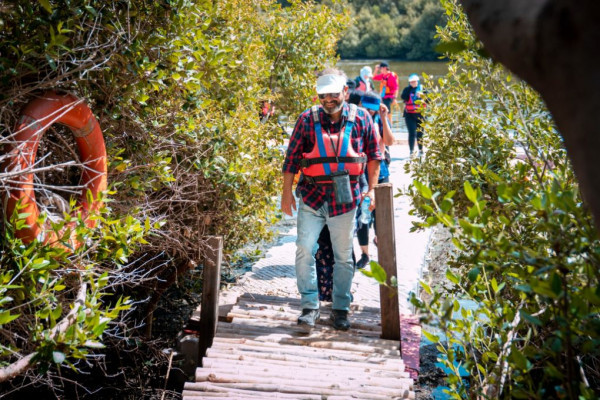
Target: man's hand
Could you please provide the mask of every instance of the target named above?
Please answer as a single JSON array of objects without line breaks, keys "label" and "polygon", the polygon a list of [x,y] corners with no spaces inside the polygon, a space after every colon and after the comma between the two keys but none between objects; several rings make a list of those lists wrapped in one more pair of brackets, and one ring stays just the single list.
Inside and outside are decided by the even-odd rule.
[{"label": "man's hand", "polygon": [[371,200],[369,208],[370,211],[372,211],[376,208],[375,205],[375,198],[374,189],[369,190],[369,191],[362,193],[361,199],[361,203],[363,201],[365,197],[369,197]]},{"label": "man's hand", "polygon": [[293,214],[292,208],[295,212],[296,208],[296,204],[292,189],[295,174],[287,172],[283,174],[283,182],[281,202],[281,209],[286,215],[292,216]]},{"label": "man's hand", "polygon": [[285,190],[282,192],[281,203],[281,209],[283,213],[289,215],[289,216],[293,216],[293,211],[297,210],[296,202],[294,198],[293,194],[291,190]]}]

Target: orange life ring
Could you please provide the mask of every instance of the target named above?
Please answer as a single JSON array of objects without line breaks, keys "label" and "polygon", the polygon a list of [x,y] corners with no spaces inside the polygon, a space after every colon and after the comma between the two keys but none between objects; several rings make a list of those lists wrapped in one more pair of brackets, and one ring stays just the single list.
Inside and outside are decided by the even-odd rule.
[{"label": "orange life ring", "polygon": [[[97,199],[99,193],[107,188],[107,158],[103,136],[99,125],[91,110],[83,101],[70,94],[60,94],[50,91],[28,103],[22,111],[10,144],[7,149],[9,157],[5,168],[6,172],[15,174],[16,184],[11,186],[5,207],[7,218],[10,218],[18,202],[25,207],[18,212],[28,214],[25,220],[27,226],[16,231],[16,236],[27,244],[36,239],[45,244],[56,244],[66,229],[75,225],[67,226],[58,235],[51,230],[49,221],[41,225],[37,222],[39,211],[34,192],[34,179],[35,159],[40,139],[48,128],[55,123],[67,126],[73,133],[84,169],[81,178],[82,192],[77,204],[82,219],[88,227],[93,228],[97,221],[88,218],[90,211],[97,211],[102,205]],[[72,236],[69,242],[73,248],[77,248],[82,244]],[[88,201],[87,190],[91,192],[91,201]]]}]

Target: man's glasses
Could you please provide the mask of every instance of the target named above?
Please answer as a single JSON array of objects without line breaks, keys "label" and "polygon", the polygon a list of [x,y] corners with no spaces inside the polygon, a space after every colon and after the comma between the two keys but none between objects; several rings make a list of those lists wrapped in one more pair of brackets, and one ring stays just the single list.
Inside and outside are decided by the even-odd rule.
[{"label": "man's glasses", "polygon": [[332,93],[318,94],[319,99],[323,100],[324,99],[328,96],[329,96],[333,98],[339,98],[341,92],[337,92],[339,93]]}]

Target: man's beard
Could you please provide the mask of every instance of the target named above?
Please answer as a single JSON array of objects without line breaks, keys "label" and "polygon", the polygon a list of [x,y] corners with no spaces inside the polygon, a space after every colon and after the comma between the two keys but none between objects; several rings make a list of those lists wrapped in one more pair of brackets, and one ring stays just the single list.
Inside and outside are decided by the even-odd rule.
[{"label": "man's beard", "polygon": [[333,109],[328,109],[327,107],[323,106],[323,109],[325,113],[330,115],[339,112],[342,108],[344,104],[345,100],[343,100]]}]

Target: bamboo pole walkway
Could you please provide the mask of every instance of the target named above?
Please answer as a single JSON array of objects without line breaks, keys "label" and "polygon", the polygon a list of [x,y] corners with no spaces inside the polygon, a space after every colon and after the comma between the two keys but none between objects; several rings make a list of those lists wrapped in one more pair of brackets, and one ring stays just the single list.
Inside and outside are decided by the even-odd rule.
[{"label": "bamboo pole walkway", "polygon": [[331,305],[323,302],[319,323],[309,334],[297,326],[297,318],[301,311],[299,299],[258,294],[243,293],[228,314],[225,322],[219,321],[214,339],[195,374],[195,382],[187,382],[182,393],[183,400],[220,399],[323,399],[333,400],[354,399],[414,399],[413,382],[400,356],[399,341],[381,339],[380,309],[353,304],[350,314],[351,330],[344,332],[334,330],[329,320]]}]

